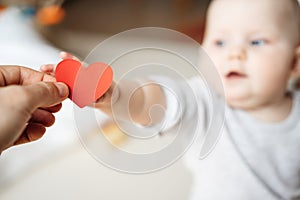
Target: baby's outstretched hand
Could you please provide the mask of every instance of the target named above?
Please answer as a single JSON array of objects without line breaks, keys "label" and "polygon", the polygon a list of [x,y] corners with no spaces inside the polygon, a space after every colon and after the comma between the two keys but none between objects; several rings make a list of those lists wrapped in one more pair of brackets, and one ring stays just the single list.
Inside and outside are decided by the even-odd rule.
[{"label": "baby's outstretched hand", "polygon": [[[55,76],[55,74],[56,64],[45,64],[40,67],[40,71],[44,72],[45,73],[50,75]],[[67,59],[71,59],[76,60],[80,62],[81,62],[80,59],[69,53],[65,52],[60,52],[59,57],[64,60]]]}]

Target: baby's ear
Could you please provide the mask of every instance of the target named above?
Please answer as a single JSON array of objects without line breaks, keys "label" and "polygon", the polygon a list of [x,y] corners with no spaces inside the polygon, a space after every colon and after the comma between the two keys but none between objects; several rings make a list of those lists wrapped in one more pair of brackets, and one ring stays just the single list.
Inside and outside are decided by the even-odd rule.
[{"label": "baby's ear", "polygon": [[297,49],[296,47],[294,58],[292,72],[292,77],[295,77],[300,78],[300,45],[298,45]]}]

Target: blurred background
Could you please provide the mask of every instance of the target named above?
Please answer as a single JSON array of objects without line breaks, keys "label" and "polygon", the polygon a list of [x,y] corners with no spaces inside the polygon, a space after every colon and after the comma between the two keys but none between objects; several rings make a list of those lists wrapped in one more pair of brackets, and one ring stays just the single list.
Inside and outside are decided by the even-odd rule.
[{"label": "blurred background", "polygon": [[[37,69],[43,64],[59,62],[58,54],[60,50],[68,51],[83,59],[99,43],[113,35],[129,29],[141,27],[160,27],[169,28],[184,33],[200,43],[203,34],[204,20],[205,13],[209,0],[116,0],[112,1],[107,0],[0,0],[0,65],[15,64],[22,65]],[[193,181],[193,177],[181,160],[169,167],[154,173],[139,175],[124,174],[105,167],[95,160],[82,145],[77,135],[72,112],[73,103],[68,100],[64,103],[63,109],[56,116],[56,124],[47,130],[47,134],[39,141],[9,149],[0,156],[0,200],[27,199],[131,199],[182,200],[188,198]],[[122,134],[109,120],[106,125],[108,135],[116,142],[122,142],[123,138]]]},{"label": "blurred background", "polygon": [[[37,11],[29,11],[32,7],[37,9],[43,7],[51,5],[61,5],[65,13],[63,17],[53,24],[46,26],[42,23],[38,23],[40,32],[53,44],[63,49],[77,53],[81,56],[85,55],[93,47],[102,39],[126,30],[141,27],[161,27],[168,28],[179,31],[187,35],[200,42],[202,38],[202,34],[204,23],[205,11],[210,0],[151,0],[116,0],[112,1],[108,0],[34,0],[1,0],[3,5],[19,5],[29,14]],[[53,13],[54,17],[60,15],[59,11]],[[82,39],[85,41],[77,45]]]},{"label": "blurred background", "polygon": [[[97,43],[102,36],[110,36],[129,29],[140,27],[164,27],[179,31],[186,34],[196,40],[201,41],[206,7],[209,0],[151,0],[119,0],[115,1],[103,0],[70,0],[65,3],[66,16],[62,23],[55,27],[49,28],[48,31],[47,38],[55,44],[75,51],[81,55],[86,54],[87,51]],[[85,46],[73,45],[76,44],[77,37],[82,37],[86,34],[90,35],[84,39],[88,40]],[[78,33],[73,37],[69,37],[73,32]],[[50,37],[54,35],[60,35],[65,34],[60,37]]]}]

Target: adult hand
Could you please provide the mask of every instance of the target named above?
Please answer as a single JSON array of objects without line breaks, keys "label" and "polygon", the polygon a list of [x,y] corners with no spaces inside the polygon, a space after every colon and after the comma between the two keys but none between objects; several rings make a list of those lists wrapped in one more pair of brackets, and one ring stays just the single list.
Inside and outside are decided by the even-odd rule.
[{"label": "adult hand", "polygon": [[49,75],[23,67],[15,66],[0,66],[0,147],[0,153],[4,150],[11,146],[37,140],[42,137],[45,132],[47,127],[51,126],[55,120],[54,113],[60,110],[62,101],[67,98],[69,93],[68,88],[65,84],[56,82],[55,78]]}]

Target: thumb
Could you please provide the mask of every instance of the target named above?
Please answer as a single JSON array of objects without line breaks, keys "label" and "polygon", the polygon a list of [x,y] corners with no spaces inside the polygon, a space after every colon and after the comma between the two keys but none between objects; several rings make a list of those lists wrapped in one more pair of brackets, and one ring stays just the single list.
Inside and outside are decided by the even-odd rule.
[{"label": "thumb", "polygon": [[26,97],[24,99],[25,103],[28,107],[30,109],[35,109],[39,107],[49,107],[53,105],[55,105],[62,102],[62,101],[68,97],[69,93],[68,87],[64,83],[56,82],[40,82],[25,86],[24,87]]}]

